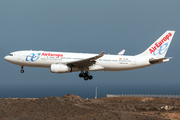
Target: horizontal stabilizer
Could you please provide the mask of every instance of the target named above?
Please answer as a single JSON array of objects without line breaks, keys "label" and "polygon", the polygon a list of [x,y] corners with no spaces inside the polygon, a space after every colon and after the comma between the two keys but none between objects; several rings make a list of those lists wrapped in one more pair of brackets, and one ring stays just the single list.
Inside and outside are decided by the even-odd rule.
[{"label": "horizontal stabilizer", "polygon": [[117,54],[119,55],[123,55],[125,52],[125,50],[122,50],[122,51]]},{"label": "horizontal stabilizer", "polygon": [[154,59],[155,58],[149,59],[149,61],[151,64],[155,64],[167,62],[173,57],[168,57],[170,58],[166,58]]}]

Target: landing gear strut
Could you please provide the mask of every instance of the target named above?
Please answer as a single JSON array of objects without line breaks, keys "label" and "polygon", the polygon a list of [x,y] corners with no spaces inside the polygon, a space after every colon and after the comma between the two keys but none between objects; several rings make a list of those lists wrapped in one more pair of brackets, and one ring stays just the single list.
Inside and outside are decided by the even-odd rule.
[{"label": "landing gear strut", "polygon": [[20,72],[23,73],[24,73],[23,66],[21,66],[21,68]]},{"label": "landing gear strut", "polygon": [[94,76],[90,75],[88,71],[84,72],[81,72],[79,75],[80,78],[82,78],[83,76],[84,80],[89,80],[87,79],[91,80],[93,77]]}]

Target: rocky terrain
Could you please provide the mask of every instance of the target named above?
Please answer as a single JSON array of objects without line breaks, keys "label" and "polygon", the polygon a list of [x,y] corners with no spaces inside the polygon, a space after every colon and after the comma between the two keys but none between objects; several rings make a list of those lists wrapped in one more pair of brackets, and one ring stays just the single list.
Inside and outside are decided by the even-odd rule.
[{"label": "rocky terrain", "polygon": [[180,99],[170,98],[155,98],[133,97],[122,97],[108,98],[90,99],[88,100],[72,94],[73,95],[66,95],[62,97],[57,97],[35,98],[10,98],[0,99],[0,120],[180,120]]}]

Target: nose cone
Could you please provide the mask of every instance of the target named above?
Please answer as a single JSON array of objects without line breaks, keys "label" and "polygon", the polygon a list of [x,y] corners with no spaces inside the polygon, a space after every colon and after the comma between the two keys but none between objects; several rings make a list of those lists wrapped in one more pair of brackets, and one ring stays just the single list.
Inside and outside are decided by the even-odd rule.
[{"label": "nose cone", "polygon": [[8,56],[6,56],[3,58],[7,61],[8,60]]},{"label": "nose cone", "polygon": [[11,57],[9,56],[5,56],[4,59],[9,62],[11,61]]}]

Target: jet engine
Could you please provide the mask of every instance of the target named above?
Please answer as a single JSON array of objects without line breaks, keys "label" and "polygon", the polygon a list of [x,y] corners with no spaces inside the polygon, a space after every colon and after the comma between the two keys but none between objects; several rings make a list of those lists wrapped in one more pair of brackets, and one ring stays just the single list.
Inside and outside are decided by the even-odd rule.
[{"label": "jet engine", "polygon": [[50,68],[51,72],[54,73],[65,73],[72,72],[71,66],[70,68],[69,66],[62,64],[52,64]]}]

